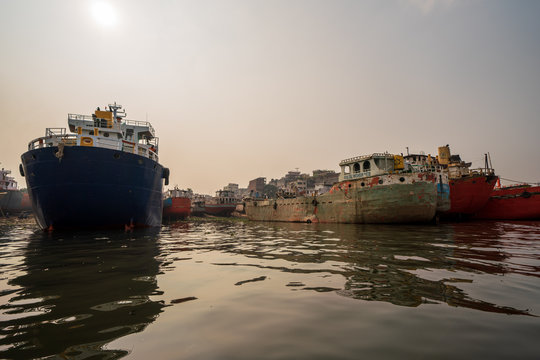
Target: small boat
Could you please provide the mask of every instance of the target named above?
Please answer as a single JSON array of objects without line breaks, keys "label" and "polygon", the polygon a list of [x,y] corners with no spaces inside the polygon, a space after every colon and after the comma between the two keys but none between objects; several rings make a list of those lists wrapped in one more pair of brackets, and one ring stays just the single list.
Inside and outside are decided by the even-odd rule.
[{"label": "small boat", "polygon": [[203,216],[205,212],[205,202],[206,200],[204,196],[200,195],[194,195],[191,202],[191,215],[194,216]]},{"label": "small boat", "polygon": [[535,186],[527,184],[521,184],[510,186],[500,187],[500,185],[493,190],[489,199],[485,206],[475,214],[474,219],[497,220],[540,220],[540,186]]},{"label": "small boat", "polygon": [[68,114],[68,123],[71,134],[67,133],[65,128],[47,128],[44,136],[31,141],[28,146],[28,151],[21,156],[22,163],[20,167],[21,175],[25,176],[29,195],[36,220],[40,228],[48,230],[150,227],[161,226],[162,216],[162,198],[163,178],[168,185],[169,170],[161,165],[158,160],[158,139],[155,135],[155,130],[149,122],[130,120],[125,119],[126,114],[121,105],[114,103],[102,110],[98,107],[92,115]]},{"label": "small boat", "polygon": [[164,196],[163,207],[163,219],[169,221],[187,218],[191,213],[191,196],[190,192],[186,190],[182,190],[175,187],[175,188],[166,192]]},{"label": "small boat", "polygon": [[450,209],[441,214],[447,217],[455,217],[459,218],[464,217],[471,216],[484,207],[489,198],[498,178],[494,171],[488,163],[488,157],[486,153],[485,168],[471,169],[471,163],[462,161],[459,155],[451,155],[449,146],[438,147],[438,164],[442,166],[448,174],[450,190]]},{"label": "small boat", "polygon": [[437,207],[437,178],[436,173],[425,168],[417,169],[404,162],[403,156],[384,153],[376,153],[357,157],[340,161],[341,172],[338,182],[333,185],[329,192],[319,195],[306,196],[302,195],[272,199],[246,199],[245,208],[247,216],[250,220],[265,221],[340,223],[406,223],[429,222],[434,219]]},{"label": "small boat", "polygon": [[23,213],[31,211],[31,206],[29,206],[28,198],[28,194],[18,189],[17,181],[10,175],[12,171],[2,168],[0,171],[0,216],[4,216]]},{"label": "small boat", "polygon": [[230,216],[234,212],[239,201],[235,196],[233,191],[226,190],[216,190],[216,196],[209,199],[205,201],[204,212],[209,215],[220,216]]}]

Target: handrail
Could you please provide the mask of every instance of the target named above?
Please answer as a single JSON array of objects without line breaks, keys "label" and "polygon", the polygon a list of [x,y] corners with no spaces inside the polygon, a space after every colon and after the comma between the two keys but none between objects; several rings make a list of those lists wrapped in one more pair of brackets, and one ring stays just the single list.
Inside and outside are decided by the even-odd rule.
[{"label": "handrail", "polygon": [[78,120],[89,121],[93,121],[93,116],[89,115],[73,114],[68,114],[68,120]]},{"label": "handrail", "polygon": [[442,172],[443,170],[444,169],[440,166],[423,164],[414,164],[406,163],[410,166],[415,170],[418,171],[437,172]]},{"label": "handrail", "polygon": [[[153,127],[150,122],[146,121],[124,119],[123,118],[122,123],[129,126],[148,127],[150,132],[153,136],[155,135],[155,131]],[[90,115],[74,114],[68,114],[68,120],[74,120],[94,122],[94,116]]]},{"label": "handrail", "polygon": [[58,146],[60,144],[70,147],[71,146],[81,146],[79,138],[91,138],[93,141],[92,146],[95,147],[103,148],[137,154],[156,161],[157,163],[159,159],[157,152],[157,148],[155,151],[151,149],[151,145],[142,144],[134,142],[128,142],[130,146],[123,146],[124,142],[122,140],[112,139],[98,136],[71,134],[65,134],[63,135],[50,135],[43,137],[37,138],[29,142],[28,146],[28,150],[32,150],[41,148]]},{"label": "handrail", "polygon": [[46,128],[46,135],[44,136],[56,136],[60,135],[61,136],[66,135],[66,128]]},{"label": "handrail", "polygon": [[124,123],[127,125],[131,125],[135,126],[146,127],[152,128],[152,126],[150,122],[146,121],[132,120],[124,119]]},{"label": "handrail", "polygon": [[342,160],[339,164],[340,166],[363,160],[366,160],[371,158],[380,157],[393,158],[393,154],[383,153],[372,153],[374,154],[358,156]]},{"label": "handrail", "polygon": [[475,169],[469,169],[469,172],[472,173],[477,173],[491,175],[495,173],[494,169],[490,168],[477,168]]}]

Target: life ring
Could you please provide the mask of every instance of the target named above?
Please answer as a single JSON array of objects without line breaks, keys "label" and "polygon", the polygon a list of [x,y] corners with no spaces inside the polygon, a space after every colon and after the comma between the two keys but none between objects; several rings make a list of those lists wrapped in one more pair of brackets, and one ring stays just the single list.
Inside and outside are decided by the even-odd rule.
[{"label": "life ring", "polygon": [[521,195],[521,197],[525,198],[529,198],[531,197],[531,193],[526,191],[524,191]]},{"label": "life ring", "polygon": [[93,146],[93,139],[89,137],[81,137],[80,142],[81,146]]}]

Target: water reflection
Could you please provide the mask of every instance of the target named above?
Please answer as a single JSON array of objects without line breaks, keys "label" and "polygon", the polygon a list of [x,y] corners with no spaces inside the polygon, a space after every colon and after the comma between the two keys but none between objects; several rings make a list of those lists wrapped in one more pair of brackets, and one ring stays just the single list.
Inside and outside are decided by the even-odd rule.
[{"label": "water reflection", "polygon": [[[432,310],[436,304],[475,310],[482,323],[486,312],[537,316],[532,311],[523,308],[535,303],[539,283],[540,223],[473,223],[414,226],[322,224],[254,223],[228,221],[193,221],[174,223],[163,227],[160,232],[57,234],[51,236],[34,233],[31,226],[0,227],[0,358],[36,358],[52,356],[63,358],[118,358],[127,355],[136,336],[118,339],[126,335],[142,331],[164,311],[165,302],[170,305],[161,320],[145,333],[151,344],[160,344],[162,334],[185,329],[192,337],[184,336],[184,346],[197,342],[199,349],[207,345],[205,334],[212,334],[218,339],[229,328],[255,328],[250,341],[257,343],[270,338],[269,334],[284,334],[282,325],[298,326],[293,316],[290,323],[282,319],[274,329],[267,324],[283,310],[286,318],[323,301],[335,301],[317,320],[334,324],[336,339],[346,339],[346,334],[339,334],[340,329],[355,329],[356,321],[336,321],[333,314],[355,314],[376,327],[380,319],[376,315],[366,320],[365,313],[377,308],[377,302],[399,306],[403,324],[408,324],[409,306]],[[305,327],[297,333],[323,336],[327,328],[316,329],[316,324],[302,322],[310,316],[309,311],[297,317]],[[424,311],[426,329],[442,320],[438,312]],[[178,342],[165,343],[163,352],[170,353]],[[532,319],[528,317],[511,317],[525,323]],[[456,312],[452,310],[444,319],[455,319]],[[248,308],[249,317],[242,318],[243,307]],[[277,347],[287,342],[281,337]],[[159,274],[161,292],[156,279]]]},{"label": "water reflection", "polygon": [[156,232],[136,232],[132,233],[90,233],[74,235],[64,234],[48,236],[41,233],[31,234],[26,247],[21,250],[22,261],[8,269],[9,288],[2,293],[0,333],[0,358],[34,358],[57,354],[62,358],[94,358],[98,359],[117,358],[127,354],[128,350],[116,350],[104,349],[104,345],[119,337],[142,330],[155,319],[162,310],[164,304],[150,300],[150,295],[160,294],[155,280],[159,270],[157,236]]},{"label": "water reflection", "polygon": [[[445,224],[438,226],[351,225],[347,224],[299,224],[277,223],[252,224],[201,223],[191,230],[200,236],[177,235],[173,228],[168,235],[171,239],[179,239],[172,248],[174,252],[187,249],[225,252],[243,255],[239,262],[215,262],[220,266],[249,266],[298,274],[328,274],[324,276],[343,277],[342,286],[326,287],[311,283],[311,278],[306,277],[305,281],[287,283],[291,290],[335,291],[341,295],[361,300],[386,302],[401,306],[417,306],[430,303],[445,303],[451,306],[462,307],[496,313],[531,315],[528,309],[518,309],[470,295],[468,290],[480,275],[518,274],[538,277],[540,273],[538,267],[516,259],[536,259],[535,250],[516,254],[516,248],[527,247],[527,240],[521,231],[512,227],[526,225],[500,224]],[[538,238],[538,227],[532,226]],[[252,281],[247,279],[241,283]]]}]

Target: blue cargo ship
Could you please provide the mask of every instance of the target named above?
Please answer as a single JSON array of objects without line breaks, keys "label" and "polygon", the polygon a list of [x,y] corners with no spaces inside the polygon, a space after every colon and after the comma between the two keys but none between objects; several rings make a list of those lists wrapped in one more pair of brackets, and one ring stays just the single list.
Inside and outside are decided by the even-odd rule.
[{"label": "blue cargo ship", "polygon": [[151,124],[143,121],[126,120],[126,114],[121,105],[114,103],[102,110],[98,107],[93,115],[68,114],[69,135],[65,128],[47,128],[45,135],[30,142],[27,151],[21,156],[22,162],[20,169],[21,175],[25,177],[34,215],[39,226],[45,230],[124,228],[161,226],[162,217],[162,200],[163,178],[168,185],[169,170],[161,165],[158,158],[158,139]]}]

